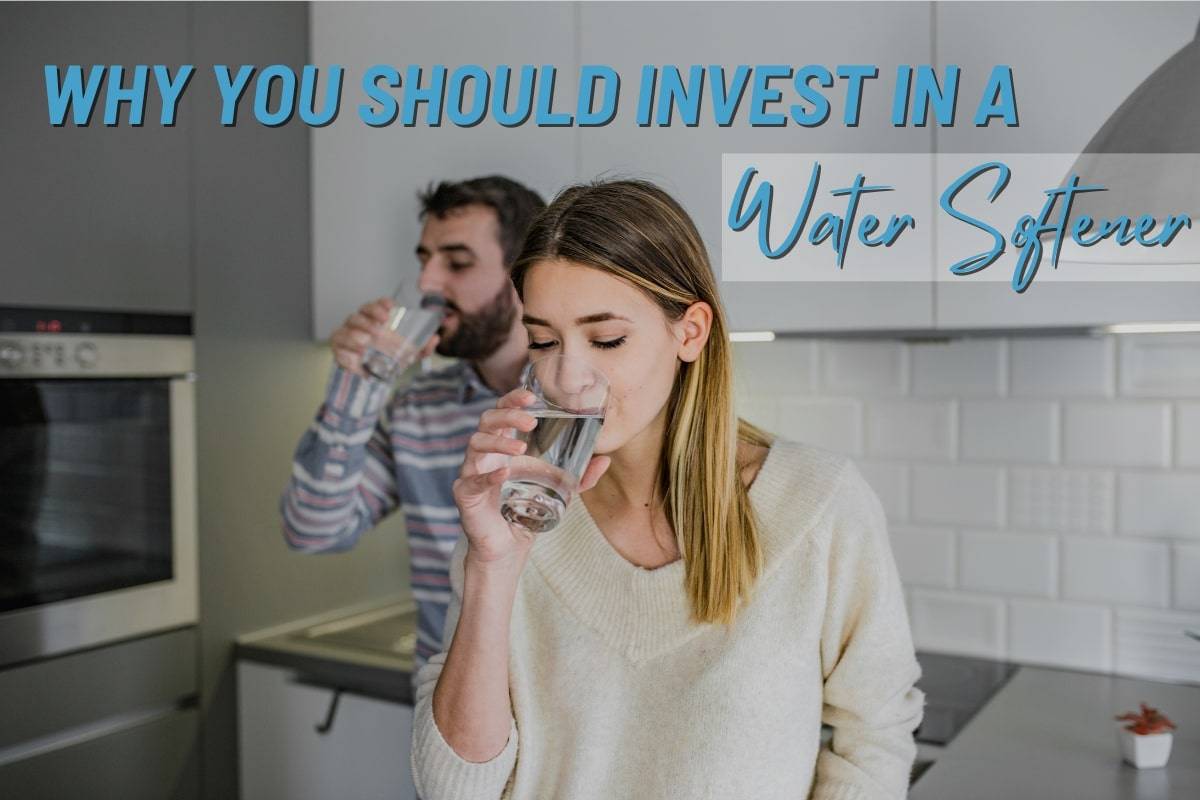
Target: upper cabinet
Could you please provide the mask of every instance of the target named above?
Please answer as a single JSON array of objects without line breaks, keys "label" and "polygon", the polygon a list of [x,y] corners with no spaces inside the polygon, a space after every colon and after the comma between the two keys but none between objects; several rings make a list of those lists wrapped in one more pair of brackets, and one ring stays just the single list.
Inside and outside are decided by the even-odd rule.
[{"label": "upper cabinet", "polygon": [[[312,63],[345,65],[346,83],[341,119],[313,131],[314,333],[324,339],[360,303],[386,292],[416,265],[413,253],[420,231],[415,192],[432,181],[500,172],[525,181],[549,197],[571,181],[635,175],[655,181],[672,193],[693,216],[719,276],[736,266],[721,248],[725,219],[722,154],[867,154],[927,158],[911,182],[932,188],[913,210],[931,251],[903,268],[918,280],[851,280],[832,271],[829,281],[721,282],[733,329],[807,332],[1031,327],[1194,319],[1200,304],[1200,283],[1060,281],[1044,259],[1039,276],[1025,293],[1014,292],[1003,265],[973,276],[952,276],[948,265],[987,247],[987,236],[935,210],[939,192],[976,153],[988,159],[1015,153],[1013,191],[991,211],[996,227],[1009,234],[1021,213],[1037,213],[1044,188],[1056,186],[1079,152],[1133,90],[1195,35],[1200,3],[809,3],[547,3],[534,4],[312,5]],[[425,124],[370,127],[357,117],[363,71],[370,65],[555,65],[560,69],[553,110],[574,112],[580,66],[611,65],[622,78],[617,114],[607,125],[592,127],[499,126],[488,117],[476,128]],[[730,78],[738,65],[778,65],[795,69],[808,65],[877,65],[878,78],[864,82],[859,125],[845,126],[846,80],[822,90],[830,105],[829,119],[818,127],[749,125],[750,87],[731,125],[715,122],[710,79],[705,79],[697,124],[639,125],[636,118],[643,67],[716,65]],[[895,125],[891,119],[897,66],[928,64],[961,67],[955,125]],[[1020,126],[973,126],[973,116],[994,66],[1011,65]],[[790,79],[775,79],[781,98],[768,110],[782,113],[799,100]],[[1021,182],[1032,189],[1033,203],[1015,193]],[[797,176],[797,195],[809,176]]]},{"label": "upper cabinet", "polygon": [[577,135],[575,128],[537,127],[531,120],[516,127],[503,127],[488,116],[474,128],[457,127],[444,117],[439,127],[426,124],[426,104],[418,105],[417,125],[405,126],[400,119],[381,128],[368,126],[359,116],[359,106],[367,101],[361,87],[365,70],[377,64],[422,66],[421,86],[428,86],[434,64],[453,70],[462,65],[556,65],[555,109],[575,107],[574,13],[572,3],[315,3],[311,5],[311,64],[341,64],[345,70],[341,115],[329,126],[312,130],[313,331],[315,339],[324,340],[362,303],[390,293],[403,276],[418,272],[415,250],[420,234],[418,191],[433,182],[496,174],[508,175],[549,197],[576,177]]},{"label": "upper cabinet", "polygon": [[[1200,18],[1200,3],[981,3],[935,3],[936,64],[961,66],[960,94],[978,99],[992,65],[1011,65],[1019,114],[1019,128],[999,125],[977,128],[966,118],[936,132],[936,149],[941,155],[934,186],[945,188],[965,165],[1004,157],[1013,172],[1012,183],[990,210],[990,224],[1009,235],[1021,214],[1037,214],[1045,199],[1040,190],[1059,186],[1079,154],[1131,93],[1195,36]],[[1050,264],[1051,237],[1043,239],[1046,251],[1035,279],[1023,293],[1013,291],[1011,262],[1000,261],[975,276],[949,276],[949,264],[991,247],[986,234],[943,216],[939,216],[939,256],[935,324],[942,329],[1077,325],[1194,320],[1200,315],[1200,281],[1087,280],[1085,276],[1112,270],[1110,259],[1149,264],[1165,258],[1200,265],[1200,249],[1182,240],[1200,236],[1200,226],[1183,232],[1170,248],[1065,247],[1059,276]],[[1154,193],[1154,171],[1129,172],[1123,186],[1111,185],[1110,207],[1120,197],[1133,197],[1123,212],[1136,219],[1140,213],[1166,210],[1141,207],[1145,197]],[[1147,131],[1177,122],[1164,101],[1141,113],[1140,126]],[[1076,203],[1072,215],[1087,212],[1086,203]],[[1200,205],[1174,211],[1200,212]],[[1199,68],[1189,84],[1200,84]],[[1065,280],[1069,273],[1085,280]]]},{"label": "upper cabinet", "polygon": [[[527,183],[550,197],[571,182],[601,177],[640,176],[663,185],[686,207],[698,225],[719,276],[721,269],[721,155],[728,152],[829,152],[846,151],[928,152],[933,138],[929,128],[893,129],[884,102],[864,102],[862,124],[849,130],[840,124],[843,94],[828,89],[837,122],[815,127],[750,128],[746,122],[748,91],[736,124],[723,128],[714,124],[706,86],[700,125],[642,128],[634,121],[642,65],[735,65],[879,64],[882,76],[865,91],[884,92],[897,63],[927,63],[931,52],[929,4],[879,4],[866,15],[854,4],[665,3],[605,3],[469,4],[407,6],[314,4],[312,8],[312,63],[345,65],[348,99],[337,122],[313,132],[314,336],[324,340],[360,303],[387,292],[403,273],[417,268],[413,252],[419,236],[415,191],[432,181],[501,172]],[[372,129],[356,116],[360,81],[365,68],[375,64],[554,65],[559,68],[553,110],[575,111],[579,65],[611,65],[622,78],[617,117],[605,126],[553,128],[527,124],[505,129],[486,118],[477,128],[390,125]],[[722,289],[735,329],[926,328],[932,323],[933,290],[928,282],[847,285],[833,280],[825,283],[723,283]],[[784,98],[773,110],[795,101],[789,80],[774,81]]]},{"label": "upper cabinet", "polygon": [[[722,207],[722,153],[930,153],[933,131],[927,127],[892,127],[890,116],[891,87],[898,65],[929,63],[931,51],[930,3],[863,4],[851,3],[615,3],[580,4],[580,61],[584,64],[611,64],[625,80],[619,114],[609,126],[581,130],[581,171],[586,176],[635,174],[661,183],[688,209],[706,243],[715,272],[720,276],[732,266],[720,246],[727,209]],[[836,71],[837,65],[878,65],[879,78],[864,81],[860,121],[856,127],[844,126],[845,80],[822,90],[831,107],[826,123],[804,128],[791,120],[779,127],[749,126],[752,88],[747,88],[734,123],[724,128],[715,122],[706,81],[698,125],[688,126],[675,117],[669,127],[641,127],[635,122],[642,65],[678,65],[683,72],[693,65],[723,65],[727,79],[739,65],[782,65],[796,69],[815,63]],[[844,330],[866,328],[928,328],[932,323],[932,286],[927,282],[842,282],[831,265],[829,281],[756,282],[724,280],[721,288],[734,330]],[[784,113],[798,99],[790,79],[773,79],[771,87],[780,91],[782,101],[768,106],[770,113]],[[804,193],[808,171],[796,176],[795,195]],[[773,223],[772,230],[788,227],[786,221]]]},{"label": "upper cabinet", "polygon": [[149,76],[145,126],[130,126],[128,102],[121,105],[119,126],[104,125],[104,84],[89,126],[50,125],[44,72],[46,65],[125,65],[124,86],[133,85],[129,67],[138,64],[180,65],[189,59],[187,4],[158,3],[69,5],[25,3],[6,6],[0,26],[0,74],[6,75],[4,113],[0,115],[0,151],[6,154],[0,201],[2,304],[176,312],[187,312],[192,308],[190,250],[189,159],[187,103],[181,103],[179,125],[162,128],[153,73]]}]

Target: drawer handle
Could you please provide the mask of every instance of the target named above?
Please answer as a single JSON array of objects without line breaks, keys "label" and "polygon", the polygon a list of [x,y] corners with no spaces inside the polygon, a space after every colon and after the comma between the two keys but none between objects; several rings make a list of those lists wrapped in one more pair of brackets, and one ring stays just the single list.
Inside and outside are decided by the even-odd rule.
[{"label": "drawer handle", "polygon": [[335,688],[333,692],[330,703],[324,721],[315,725],[315,729],[318,734],[325,735],[329,733],[333,726],[342,692],[342,688]]}]

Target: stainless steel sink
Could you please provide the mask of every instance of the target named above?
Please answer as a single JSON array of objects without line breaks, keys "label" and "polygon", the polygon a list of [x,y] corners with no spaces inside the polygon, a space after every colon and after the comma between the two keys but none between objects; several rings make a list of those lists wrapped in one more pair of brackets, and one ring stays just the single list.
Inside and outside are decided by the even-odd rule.
[{"label": "stainless steel sink", "polygon": [[410,656],[415,648],[416,632],[416,609],[410,606],[398,608],[393,606],[358,614],[341,619],[313,626],[293,634],[293,638],[391,656]]}]

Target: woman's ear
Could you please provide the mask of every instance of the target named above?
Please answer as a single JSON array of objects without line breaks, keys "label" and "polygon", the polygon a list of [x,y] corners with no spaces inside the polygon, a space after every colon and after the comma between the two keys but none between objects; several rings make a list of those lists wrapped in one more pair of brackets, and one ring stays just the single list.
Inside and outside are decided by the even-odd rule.
[{"label": "woman's ear", "polygon": [[713,311],[710,305],[703,301],[696,301],[687,308],[682,316],[675,324],[678,331],[682,334],[678,356],[682,361],[691,362],[697,359],[705,344],[711,331]]}]

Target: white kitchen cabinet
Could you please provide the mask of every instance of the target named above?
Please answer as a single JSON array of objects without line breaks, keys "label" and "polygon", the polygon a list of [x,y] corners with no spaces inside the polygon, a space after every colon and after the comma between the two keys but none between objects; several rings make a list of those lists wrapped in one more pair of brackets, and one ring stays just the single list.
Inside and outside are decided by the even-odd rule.
[{"label": "white kitchen cabinet", "polygon": [[[1046,3],[1030,6],[1007,3],[547,3],[532,4],[360,5],[344,8],[312,6],[312,63],[347,67],[342,118],[313,134],[314,338],[323,339],[361,302],[388,291],[403,271],[416,270],[412,252],[419,233],[414,192],[431,180],[501,172],[525,181],[549,197],[566,183],[600,177],[641,176],[661,184],[683,203],[696,221],[718,275],[723,271],[721,161],[723,153],[1066,153],[1070,161],[1133,88],[1195,35],[1200,3]],[[734,330],[823,331],[1013,328],[1193,319],[1200,304],[1200,282],[1055,282],[1046,264],[1028,292],[1015,293],[997,265],[988,276],[949,277],[948,264],[982,248],[961,252],[962,229],[930,204],[912,213],[938,236],[925,281],[723,282],[722,290]],[[574,110],[579,65],[610,65],[623,79],[616,118],[603,127],[540,128],[532,123],[506,129],[487,119],[475,128],[412,126],[367,127],[357,116],[362,70],[375,63],[435,65],[553,64],[560,69],[554,110]],[[750,88],[731,126],[716,125],[707,91],[696,126],[640,127],[635,119],[642,66],[688,65],[806,65],[875,64],[880,74],[864,84],[859,126],[844,126],[845,80],[823,91],[832,108],[821,126],[750,127]],[[951,127],[890,124],[897,65],[960,66],[956,123]],[[994,65],[1013,67],[1020,126],[974,127],[972,117]],[[789,80],[777,80],[783,101],[772,112],[797,101]],[[930,168],[931,202],[948,177]],[[1016,220],[996,220],[1006,234]]]},{"label": "white kitchen cabinet", "polygon": [[[1112,113],[1152,72],[1194,37],[1200,17],[1200,3],[1038,3],[1036,7],[1005,2],[935,3],[936,60],[939,65],[958,64],[961,68],[960,96],[970,100],[954,126],[936,131],[938,153],[979,153],[988,161],[1001,154],[1013,154],[1014,175],[1019,154],[1065,154],[1054,168],[1048,162],[1039,178],[1046,188],[1056,186],[1081,151]],[[987,237],[977,231],[964,235],[964,227],[939,213],[938,274],[950,278],[937,283],[935,323],[940,329],[1045,326],[1195,320],[1200,312],[1200,281],[1150,282],[1053,281],[1048,251],[1037,277],[1023,294],[1010,288],[1011,270],[998,263],[973,276],[948,276],[949,264],[988,247]],[[1020,125],[1010,128],[996,122],[979,129],[969,122],[992,65],[1011,64]],[[1037,214],[1043,197],[1013,215],[1010,208],[989,222],[1008,235],[1020,213]],[[944,170],[934,180],[939,191],[961,173]],[[1168,249],[1179,254],[1181,239],[1200,236],[1194,224]],[[1171,124],[1170,109],[1162,109],[1162,118],[1145,120],[1146,125]],[[1132,244],[1124,250],[1144,253],[1149,261],[1157,254]],[[1131,208],[1128,213],[1135,217],[1146,209]],[[1088,269],[1080,258],[1079,269]]]},{"label": "white kitchen cabinet", "polygon": [[311,5],[311,64],[341,64],[346,71],[340,117],[332,124],[312,130],[313,338],[326,340],[348,315],[368,300],[390,293],[402,275],[418,272],[414,251],[420,238],[416,192],[434,181],[502,174],[528,185],[549,200],[556,190],[576,178],[577,133],[574,128],[538,127],[531,121],[508,129],[488,118],[472,128],[457,127],[444,118],[440,127],[429,127],[422,116],[412,128],[397,120],[385,127],[371,128],[358,115],[359,105],[367,101],[361,86],[362,75],[369,66],[388,63],[403,71],[408,64],[424,66],[423,85],[428,85],[428,68],[441,64],[451,71],[462,65],[556,65],[555,110],[574,109],[576,62],[572,3],[315,3]]},{"label": "white kitchen cabinet", "polygon": [[412,707],[343,692],[329,732],[319,733],[315,727],[325,721],[334,690],[297,682],[289,669],[242,661],[237,666],[238,694],[238,726],[241,797],[245,800],[411,800],[416,797],[410,766]]},{"label": "white kitchen cabinet", "polygon": [[[718,276],[722,269],[721,232],[724,222],[721,180],[722,153],[776,152],[781,153],[932,152],[932,128],[891,126],[891,90],[898,64],[925,64],[931,61],[930,3],[845,4],[833,3],[667,3],[585,3],[580,5],[580,63],[613,65],[625,80],[618,117],[607,127],[581,130],[583,176],[628,175],[647,177],[668,189],[689,210],[703,237]],[[643,65],[724,65],[728,74],[738,65],[823,65],[834,71],[839,64],[875,64],[880,76],[864,82],[859,126],[844,126],[845,81],[823,90],[831,106],[829,118],[820,126],[750,127],[751,87],[747,88],[734,123],[726,128],[714,123],[707,82],[698,125],[689,128],[676,118],[670,127],[638,127],[635,114],[639,73]],[[830,282],[723,282],[722,290],[734,329],[821,330],[927,328],[932,324],[932,286],[926,282],[848,282],[831,275]],[[768,108],[772,112],[784,111],[798,99],[789,79],[772,81],[783,101]]]},{"label": "white kitchen cabinet", "polygon": [[[313,132],[314,338],[325,339],[358,304],[388,291],[402,270],[416,269],[412,252],[420,232],[414,191],[432,180],[502,172],[528,183],[550,199],[558,189],[579,179],[636,175],[656,181],[673,193],[692,214],[708,246],[715,270],[720,274],[721,153],[750,151],[779,152],[930,152],[933,137],[930,128],[892,128],[889,118],[891,85],[897,63],[928,63],[931,51],[929,2],[872,6],[868,17],[851,4],[703,3],[552,3],[395,6],[372,4],[333,8],[316,3],[312,10],[312,63],[343,63],[347,72],[342,118]],[[589,128],[501,127],[488,120],[473,128],[392,125],[374,130],[357,118],[361,72],[373,64],[552,64],[560,68],[554,110],[574,111],[577,89],[574,83],[580,63],[614,66],[623,79],[617,117],[606,126]],[[746,100],[734,126],[718,127],[706,105],[697,127],[639,128],[633,123],[641,65],[668,64],[878,64],[881,76],[865,85],[861,125],[849,129],[841,123],[843,93],[839,86],[829,90],[833,118],[820,127],[751,128],[747,123]],[[932,322],[932,286],[924,282],[850,283],[834,280],[827,282],[752,283],[727,281],[722,287],[735,329],[803,330],[871,328],[927,328]],[[787,104],[796,101],[787,81],[777,81]]]}]

